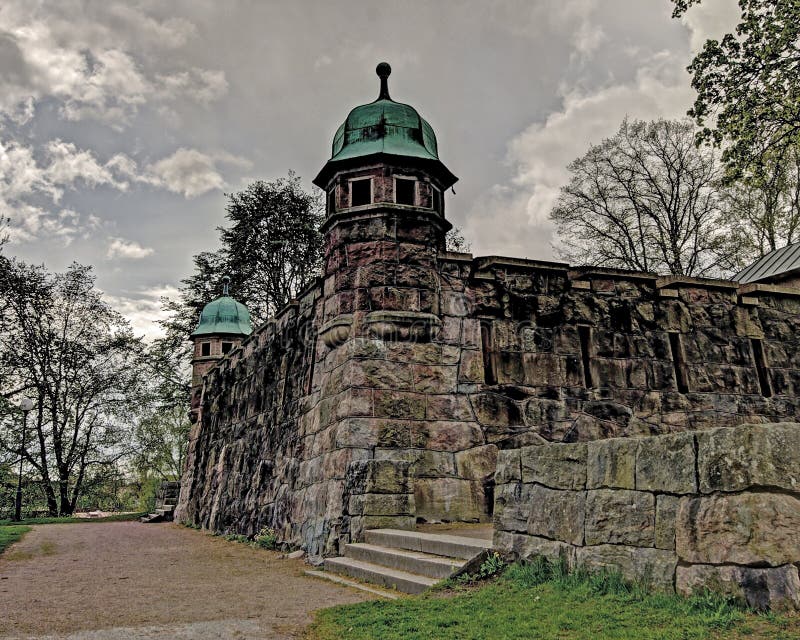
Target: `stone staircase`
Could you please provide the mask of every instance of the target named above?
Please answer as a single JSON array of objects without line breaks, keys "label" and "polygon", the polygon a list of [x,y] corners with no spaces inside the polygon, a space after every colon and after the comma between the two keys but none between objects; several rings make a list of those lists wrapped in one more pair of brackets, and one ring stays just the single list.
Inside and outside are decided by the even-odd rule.
[{"label": "stone staircase", "polygon": [[156,507],[154,512],[140,518],[140,522],[148,523],[172,521],[177,502],[180,486],[179,482],[162,482],[156,492]]},{"label": "stone staircase", "polygon": [[[439,582],[478,562],[491,547],[491,541],[487,539],[390,529],[365,530],[365,542],[345,545],[344,556],[326,559],[324,563],[325,572],[344,575],[409,594],[419,594]],[[322,572],[311,572],[313,576]]]},{"label": "stone staircase", "polygon": [[164,504],[163,506],[155,509],[155,511],[139,518],[140,522],[145,523],[172,521],[175,508],[176,505],[172,504]]}]

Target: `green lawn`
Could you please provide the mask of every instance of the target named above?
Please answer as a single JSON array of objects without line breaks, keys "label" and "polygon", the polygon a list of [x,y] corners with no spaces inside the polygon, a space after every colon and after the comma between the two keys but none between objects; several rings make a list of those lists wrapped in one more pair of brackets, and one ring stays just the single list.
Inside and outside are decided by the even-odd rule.
[{"label": "green lawn", "polygon": [[147,512],[137,512],[133,513],[118,514],[110,516],[98,518],[55,517],[49,517],[31,518],[23,519],[19,522],[15,522],[10,520],[0,520],[0,527],[11,525],[27,525],[50,524],[79,523],[88,523],[107,522],[137,520],[141,516],[147,515]]},{"label": "green lawn", "polygon": [[318,613],[308,635],[311,640],[329,640],[345,638],[349,640],[532,640],[597,640],[668,640],[753,638],[778,639],[800,638],[800,620],[750,614],[717,597],[687,599],[674,596],[647,594],[611,578],[542,576],[528,567],[513,565],[503,576],[481,587],[450,594],[436,593],[393,601],[375,601],[326,609]]},{"label": "green lawn", "polygon": [[20,539],[24,534],[30,531],[31,527],[24,525],[16,525],[14,526],[0,526],[0,555],[9,546]]}]

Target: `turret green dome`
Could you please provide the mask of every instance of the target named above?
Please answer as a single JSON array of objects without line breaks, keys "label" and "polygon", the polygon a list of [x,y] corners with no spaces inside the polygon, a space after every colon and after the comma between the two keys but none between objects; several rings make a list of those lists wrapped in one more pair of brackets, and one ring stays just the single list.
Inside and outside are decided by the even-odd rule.
[{"label": "turret green dome", "polygon": [[380,63],[375,70],[381,80],[380,94],[375,101],[352,109],[344,122],[338,129],[333,140],[331,158],[314,181],[319,186],[323,187],[328,175],[339,167],[357,164],[370,156],[383,155],[416,159],[431,165],[434,172],[439,174],[446,186],[450,186],[458,180],[439,160],[436,136],[430,124],[411,106],[391,100],[388,90],[388,77],[392,71],[388,63]]},{"label": "turret green dome", "polygon": [[198,325],[190,336],[195,337],[220,334],[248,336],[252,331],[250,316],[247,307],[227,295],[224,295],[207,304],[201,313]]}]

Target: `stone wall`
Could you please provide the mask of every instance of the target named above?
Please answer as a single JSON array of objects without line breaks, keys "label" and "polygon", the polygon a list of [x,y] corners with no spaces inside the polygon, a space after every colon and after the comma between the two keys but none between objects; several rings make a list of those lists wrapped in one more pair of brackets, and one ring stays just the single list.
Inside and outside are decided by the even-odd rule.
[{"label": "stone wall", "polygon": [[[388,207],[327,222],[325,277],[207,373],[203,384],[202,419],[193,427],[176,518],[220,532],[253,535],[264,525],[277,529],[280,541],[305,549],[310,556],[332,555],[371,525],[410,527],[418,520],[471,522],[491,519],[494,501],[496,459],[504,451],[551,442],[581,442],[679,432],[746,423],[798,420],[800,410],[800,292],[783,287],[673,278],[611,270],[571,269],[565,264],[438,252],[445,224],[437,213],[400,211]],[[386,470],[393,465],[405,475],[403,488]],[[365,468],[375,475],[367,489]]]},{"label": "stone wall", "polygon": [[500,258],[477,259],[467,290],[467,316],[483,319],[486,367],[491,378],[471,400],[480,423],[496,443],[533,443],[538,435],[545,441],[568,442],[653,434],[798,418],[800,410],[800,291],[782,287],[741,287],[734,282],[670,277],[605,269],[570,269],[567,265]]},{"label": "stone wall", "polygon": [[565,558],[570,566],[613,567],[631,580],[643,580],[658,589],[688,593],[708,587],[737,596],[753,607],[800,608],[800,423],[783,423],[740,426],[639,438],[616,438],[583,443],[530,446],[500,451],[496,472],[495,547],[508,555],[528,559],[537,555]]}]

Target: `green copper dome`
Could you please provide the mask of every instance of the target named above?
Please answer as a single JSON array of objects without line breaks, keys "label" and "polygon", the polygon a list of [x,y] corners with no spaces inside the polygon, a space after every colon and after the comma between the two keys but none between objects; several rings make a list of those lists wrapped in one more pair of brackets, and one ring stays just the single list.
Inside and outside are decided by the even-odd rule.
[{"label": "green copper dome", "polygon": [[391,100],[388,90],[388,77],[392,70],[387,63],[380,63],[375,71],[381,79],[380,93],[376,101],[353,108],[333,138],[331,158],[314,181],[319,186],[323,187],[328,175],[340,167],[351,166],[370,156],[383,155],[415,159],[432,165],[434,172],[439,174],[446,186],[451,186],[457,180],[439,160],[436,137],[432,127],[412,106]]},{"label": "green copper dome", "polygon": [[221,334],[232,335],[249,335],[252,331],[249,311],[246,306],[227,295],[227,283],[224,295],[207,304],[201,313],[198,325],[191,335],[193,337]]}]

